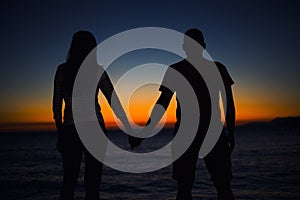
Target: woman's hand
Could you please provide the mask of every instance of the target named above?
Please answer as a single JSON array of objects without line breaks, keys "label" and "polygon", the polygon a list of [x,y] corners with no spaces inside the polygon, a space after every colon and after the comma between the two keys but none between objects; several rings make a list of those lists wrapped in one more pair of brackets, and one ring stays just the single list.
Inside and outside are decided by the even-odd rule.
[{"label": "woman's hand", "polygon": [[63,126],[61,121],[57,120],[55,121],[58,135],[58,138],[56,143],[56,147],[59,152],[62,153],[63,142],[62,139],[63,141],[62,137],[63,135],[62,130]]}]

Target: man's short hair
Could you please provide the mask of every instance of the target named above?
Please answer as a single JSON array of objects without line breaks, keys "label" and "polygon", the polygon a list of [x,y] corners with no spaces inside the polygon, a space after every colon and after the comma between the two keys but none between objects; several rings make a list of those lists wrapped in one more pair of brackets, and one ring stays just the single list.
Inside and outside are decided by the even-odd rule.
[{"label": "man's short hair", "polygon": [[204,40],[204,37],[202,31],[198,30],[200,29],[193,28],[188,30],[185,33],[185,35],[189,36],[191,38],[200,44],[204,49],[206,48],[206,44]]}]

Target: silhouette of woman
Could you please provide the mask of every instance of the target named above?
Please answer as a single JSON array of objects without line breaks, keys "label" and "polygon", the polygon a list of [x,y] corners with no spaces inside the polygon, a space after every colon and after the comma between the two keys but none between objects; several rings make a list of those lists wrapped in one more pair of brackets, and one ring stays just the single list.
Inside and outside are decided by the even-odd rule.
[{"label": "silhouette of woman", "polygon": [[[74,189],[78,179],[82,157],[84,153],[85,159],[85,166],[84,181],[86,193],[85,198],[87,200],[95,200],[99,199],[100,186],[103,164],[92,156],[83,145],[77,133],[74,123],[72,112],[72,99],[73,85],[80,66],[86,57],[97,45],[96,40],[92,33],[85,31],[79,31],[74,34],[72,40],[67,57],[66,62],[58,66],[55,76],[54,84],[53,109],[54,117],[58,133],[57,147],[62,156],[63,170],[63,182],[60,194],[60,200],[70,200],[74,199]],[[110,104],[114,88],[105,70],[99,82],[97,90],[100,89]],[[123,109],[118,98],[113,102],[118,104],[118,109],[116,114],[122,121],[125,127],[130,127]],[[95,97],[95,106],[98,120],[104,132],[106,132],[104,121],[100,109],[100,105],[98,104],[97,91]],[[63,100],[65,104],[63,121],[62,118],[62,110]]]}]

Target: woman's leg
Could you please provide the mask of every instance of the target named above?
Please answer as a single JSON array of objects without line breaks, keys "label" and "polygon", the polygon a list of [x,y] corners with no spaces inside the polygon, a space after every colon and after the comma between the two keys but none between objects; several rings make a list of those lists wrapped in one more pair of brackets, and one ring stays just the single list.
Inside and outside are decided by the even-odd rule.
[{"label": "woman's leg", "polygon": [[80,165],[82,158],[83,153],[83,149],[81,145],[78,142],[76,138],[77,136],[76,129],[71,126],[72,127],[68,127],[64,128],[63,132],[64,136],[62,155],[63,171],[63,182],[60,194],[60,200],[73,200],[74,198],[74,189],[77,183],[78,178],[80,169]]},{"label": "woman's leg", "polygon": [[[84,180],[86,193],[85,198],[85,200],[99,200],[100,198],[100,186],[102,174],[103,164],[99,161],[90,153],[89,153],[87,149],[84,150],[85,158],[85,169]],[[97,153],[102,153],[101,157],[102,156],[105,157],[106,148],[106,144],[101,144],[101,150]],[[100,121],[100,125],[106,135],[107,131],[103,122],[101,123]]]},{"label": "woman's leg", "polygon": [[84,178],[86,194],[85,199],[88,200],[99,200],[100,198],[99,194],[100,192],[100,185],[102,174],[103,164],[100,162],[95,158],[86,150],[85,151],[85,173]]}]

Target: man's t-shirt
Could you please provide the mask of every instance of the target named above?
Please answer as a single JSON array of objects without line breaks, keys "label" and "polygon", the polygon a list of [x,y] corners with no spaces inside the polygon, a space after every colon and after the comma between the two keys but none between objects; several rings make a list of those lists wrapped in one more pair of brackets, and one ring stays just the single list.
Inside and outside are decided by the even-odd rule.
[{"label": "man's t-shirt", "polygon": [[[170,66],[170,67],[166,72],[163,80],[161,85],[159,89],[161,92],[160,100],[161,98],[163,100],[159,102],[166,108],[167,107],[175,91],[176,93],[177,107],[176,111],[176,115],[177,121],[175,126],[176,132],[181,120],[181,112],[179,98],[178,97],[184,93],[181,91],[186,89],[184,87],[180,88],[173,92],[172,89],[165,87],[166,83],[174,82],[180,80],[174,80],[171,71],[175,70],[181,74],[188,82],[191,86],[194,91],[198,101],[198,105],[194,106],[199,106],[200,114],[199,126],[198,131],[202,132],[205,135],[209,125],[211,117],[211,107],[212,103],[215,105],[219,105],[220,96],[218,91],[214,91],[214,94],[210,94],[208,90],[207,86],[203,78],[196,68],[190,63],[186,59],[181,61]],[[223,81],[225,88],[235,84],[228,72],[225,66],[219,62],[214,62],[203,59],[202,64],[210,65],[207,67],[217,67],[219,71]],[[219,119],[221,119],[221,112],[219,108],[218,111]],[[188,97],[182,96],[182,98],[190,98]],[[218,101],[216,102],[211,102],[213,101]]]}]

